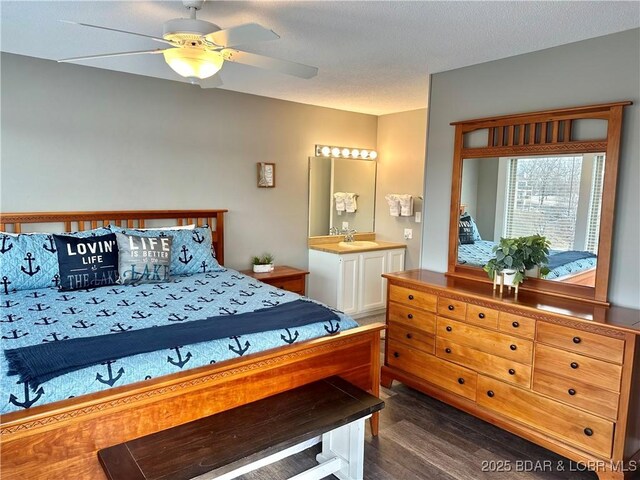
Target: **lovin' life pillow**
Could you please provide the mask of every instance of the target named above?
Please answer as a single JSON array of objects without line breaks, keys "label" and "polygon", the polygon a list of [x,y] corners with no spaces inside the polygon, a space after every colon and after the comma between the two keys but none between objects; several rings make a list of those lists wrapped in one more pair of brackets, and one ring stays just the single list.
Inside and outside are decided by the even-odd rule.
[{"label": "lovin' life pillow", "polygon": [[[51,233],[38,233],[16,234],[0,232],[0,294],[7,294],[14,291],[47,288],[52,287],[59,287],[60,278],[58,266],[57,248]],[[97,229],[80,232],[66,233],[61,235],[82,238],[111,233],[107,228],[97,228]]]},{"label": "lovin' life pillow", "polygon": [[117,227],[110,226],[111,231],[124,234],[129,234],[146,237],[172,237],[170,275],[176,275],[211,272],[224,270],[216,261],[212,247],[212,239],[211,230],[205,226],[192,229],[170,230],[146,230],[124,229]]},{"label": "lovin' life pillow", "polygon": [[119,261],[118,266],[119,276],[118,283],[127,285],[127,284],[156,283],[170,281],[171,250],[172,238],[168,236],[160,237],[148,237],[115,233],[118,245]]},{"label": "lovin' life pillow", "polygon": [[116,238],[112,232],[108,234],[92,237],[80,238],[61,235],[53,235],[58,252],[58,263],[60,275],[60,290],[65,291],[111,285],[116,283],[118,275],[118,250]]}]

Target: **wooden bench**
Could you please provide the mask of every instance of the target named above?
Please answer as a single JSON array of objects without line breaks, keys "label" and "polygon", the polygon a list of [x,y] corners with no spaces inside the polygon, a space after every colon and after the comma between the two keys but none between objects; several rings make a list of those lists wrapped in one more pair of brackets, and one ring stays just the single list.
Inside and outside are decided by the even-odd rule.
[{"label": "wooden bench", "polygon": [[100,450],[97,455],[109,480],[191,479],[195,478],[228,480],[267,465],[322,442],[322,452],[317,455],[318,465],[295,476],[291,480],[303,480],[320,479],[332,474],[343,480],[363,479],[365,419],[384,407],[384,402],[337,377],[331,377],[248,404],[179,426]]}]

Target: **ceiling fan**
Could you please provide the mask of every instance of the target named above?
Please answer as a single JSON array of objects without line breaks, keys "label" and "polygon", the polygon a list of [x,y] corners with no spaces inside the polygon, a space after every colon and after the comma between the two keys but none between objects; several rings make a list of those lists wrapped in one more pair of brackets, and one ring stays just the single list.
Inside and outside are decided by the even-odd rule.
[{"label": "ceiling fan", "polygon": [[212,88],[222,85],[219,75],[204,83],[198,81],[212,77],[221,69],[225,61],[234,62],[275,71],[307,79],[315,76],[319,70],[315,67],[235,49],[231,47],[262,41],[273,40],[280,38],[276,33],[255,23],[224,29],[210,22],[196,19],[196,12],[202,8],[205,0],[183,0],[183,4],[190,11],[190,18],[177,18],[165,22],[162,37],[154,36],[107,27],[71,21],[62,21],[72,24],[144,37],[170,46],[170,48],[123,52],[69,58],[58,60],[58,62],[74,62],[93,59],[133,55],[162,54],[166,62],[174,71],[194,84],[199,84],[203,88]]}]

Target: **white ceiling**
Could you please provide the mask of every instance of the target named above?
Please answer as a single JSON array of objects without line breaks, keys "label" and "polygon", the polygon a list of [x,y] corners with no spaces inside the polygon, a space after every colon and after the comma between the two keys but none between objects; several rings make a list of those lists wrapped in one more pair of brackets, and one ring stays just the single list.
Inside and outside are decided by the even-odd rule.
[{"label": "white ceiling", "polygon": [[[282,39],[248,46],[245,50],[320,67],[319,75],[309,81],[228,62],[220,73],[225,89],[298,102],[378,115],[426,107],[429,74],[529,52],[638,27],[640,23],[640,2],[582,1],[512,1],[508,2],[456,1],[214,1],[206,2],[198,17],[226,28],[255,21],[275,31]],[[1,51],[48,59],[114,52],[157,48],[160,44],[143,38],[62,23],[56,20],[71,20],[161,36],[163,23],[172,18],[188,16],[180,1],[9,1],[1,0]],[[84,65],[184,82],[165,64],[161,54],[85,61]]]}]

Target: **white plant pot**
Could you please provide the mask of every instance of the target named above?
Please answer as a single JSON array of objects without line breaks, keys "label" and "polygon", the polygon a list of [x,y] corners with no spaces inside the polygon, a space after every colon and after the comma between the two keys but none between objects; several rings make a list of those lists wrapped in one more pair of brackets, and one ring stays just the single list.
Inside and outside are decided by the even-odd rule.
[{"label": "white plant pot", "polygon": [[514,279],[517,272],[517,270],[513,269],[503,269],[501,273],[503,277],[503,285],[506,286],[514,286]]},{"label": "white plant pot", "polygon": [[261,265],[253,265],[253,272],[256,273],[266,273],[270,272],[274,270],[274,265],[272,264],[263,264]]},{"label": "white plant pot", "polygon": [[539,278],[540,274],[540,268],[537,264],[530,269],[525,270],[525,276],[531,278]]}]

